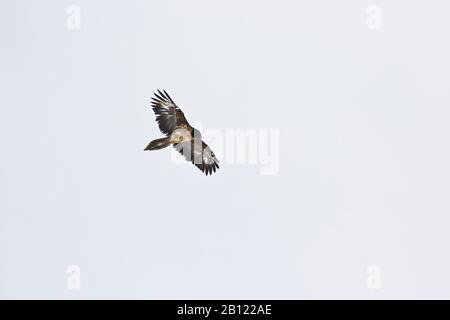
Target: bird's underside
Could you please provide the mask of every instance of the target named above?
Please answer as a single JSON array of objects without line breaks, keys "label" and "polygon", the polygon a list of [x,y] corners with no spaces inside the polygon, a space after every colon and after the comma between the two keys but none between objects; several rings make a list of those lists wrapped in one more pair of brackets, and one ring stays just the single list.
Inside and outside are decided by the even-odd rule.
[{"label": "bird's underside", "polygon": [[158,90],[151,102],[152,108],[156,116],[156,120],[162,133],[166,135],[166,137],[154,140],[148,144],[145,150],[156,150],[164,148],[168,146],[173,145],[175,149],[183,155],[187,161],[191,162],[207,175],[219,169],[218,160],[207,144],[202,140],[200,132],[189,125],[183,113],[167,93],[166,90],[162,92]]}]

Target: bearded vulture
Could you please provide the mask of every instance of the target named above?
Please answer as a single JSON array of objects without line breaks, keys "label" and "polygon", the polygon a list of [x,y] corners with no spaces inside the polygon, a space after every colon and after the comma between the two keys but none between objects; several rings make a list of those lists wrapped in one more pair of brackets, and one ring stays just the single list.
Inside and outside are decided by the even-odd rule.
[{"label": "bearded vulture", "polygon": [[157,89],[158,93],[154,93],[151,104],[153,110],[156,116],[156,120],[160,130],[166,137],[151,141],[144,150],[156,150],[164,148],[168,146],[173,145],[176,150],[184,156],[187,161],[191,162],[203,172],[207,175],[216,171],[219,167],[218,160],[210,148],[202,139],[200,132],[189,124],[180,108],[174,102],[165,90],[161,91]]}]

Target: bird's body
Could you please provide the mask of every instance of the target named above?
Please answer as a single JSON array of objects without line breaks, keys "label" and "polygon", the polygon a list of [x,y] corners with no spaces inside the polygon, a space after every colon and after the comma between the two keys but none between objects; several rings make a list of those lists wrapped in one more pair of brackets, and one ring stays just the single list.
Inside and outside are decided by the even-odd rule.
[{"label": "bird's body", "polygon": [[156,98],[152,97],[152,108],[156,115],[156,120],[162,133],[164,133],[166,137],[154,140],[149,143],[145,150],[156,150],[164,148],[171,145],[185,157],[187,161],[191,162],[207,175],[215,171],[219,168],[218,161],[214,154],[206,143],[202,141],[201,135],[199,131],[191,126],[187,121],[184,114],[165,91],[162,92],[158,90],[158,93],[154,93]]}]

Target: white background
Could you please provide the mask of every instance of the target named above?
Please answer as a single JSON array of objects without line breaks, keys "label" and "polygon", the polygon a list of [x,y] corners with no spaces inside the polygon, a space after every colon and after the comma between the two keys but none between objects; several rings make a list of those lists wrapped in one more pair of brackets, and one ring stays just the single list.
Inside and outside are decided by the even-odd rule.
[{"label": "white background", "polygon": [[[0,298],[205,298],[303,299],[307,298],[450,298],[449,218],[450,54],[450,6],[448,1],[332,1],[85,1],[0,1]],[[149,141],[161,136],[149,106],[150,95],[156,88],[167,89],[192,122],[200,121],[204,129],[280,129],[279,173],[263,177],[258,165],[223,165],[219,172],[208,178],[192,165],[174,165],[170,149],[152,153],[142,151]],[[66,269],[70,264],[81,267],[81,290],[66,289]],[[81,7],[81,30],[69,30],[66,25],[68,5]],[[381,7],[381,30],[371,30],[366,25],[368,5]],[[382,269],[380,290],[370,290],[366,284],[370,264]]]}]

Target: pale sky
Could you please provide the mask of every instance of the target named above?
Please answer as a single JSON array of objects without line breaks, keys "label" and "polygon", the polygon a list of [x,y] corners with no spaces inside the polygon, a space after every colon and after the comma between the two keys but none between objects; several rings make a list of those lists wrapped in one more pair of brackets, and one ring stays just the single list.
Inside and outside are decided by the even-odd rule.
[{"label": "pale sky", "polygon": [[[0,298],[82,299],[99,298],[189,299],[416,298],[450,298],[449,170],[450,62],[448,1],[331,1],[203,1],[60,1],[2,0],[0,6],[0,145]],[[223,164],[217,173],[207,178],[193,165],[176,165],[172,149],[149,153],[142,151],[150,140],[161,137],[149,105],[153,90],[166,88],[193,124],[200,123],[203,130],[277,130],[279,170],[273,175],[261,175],[261,164]],[[73,265],[80,267],[81,289],[67,289],[67,267]],[[80,10],[80,29],[70,29],[72,13],[70,5]],[[220,160],[227,157],[226,148],[216,152]],[[379,8],[376,18],[368,6]]]}]

